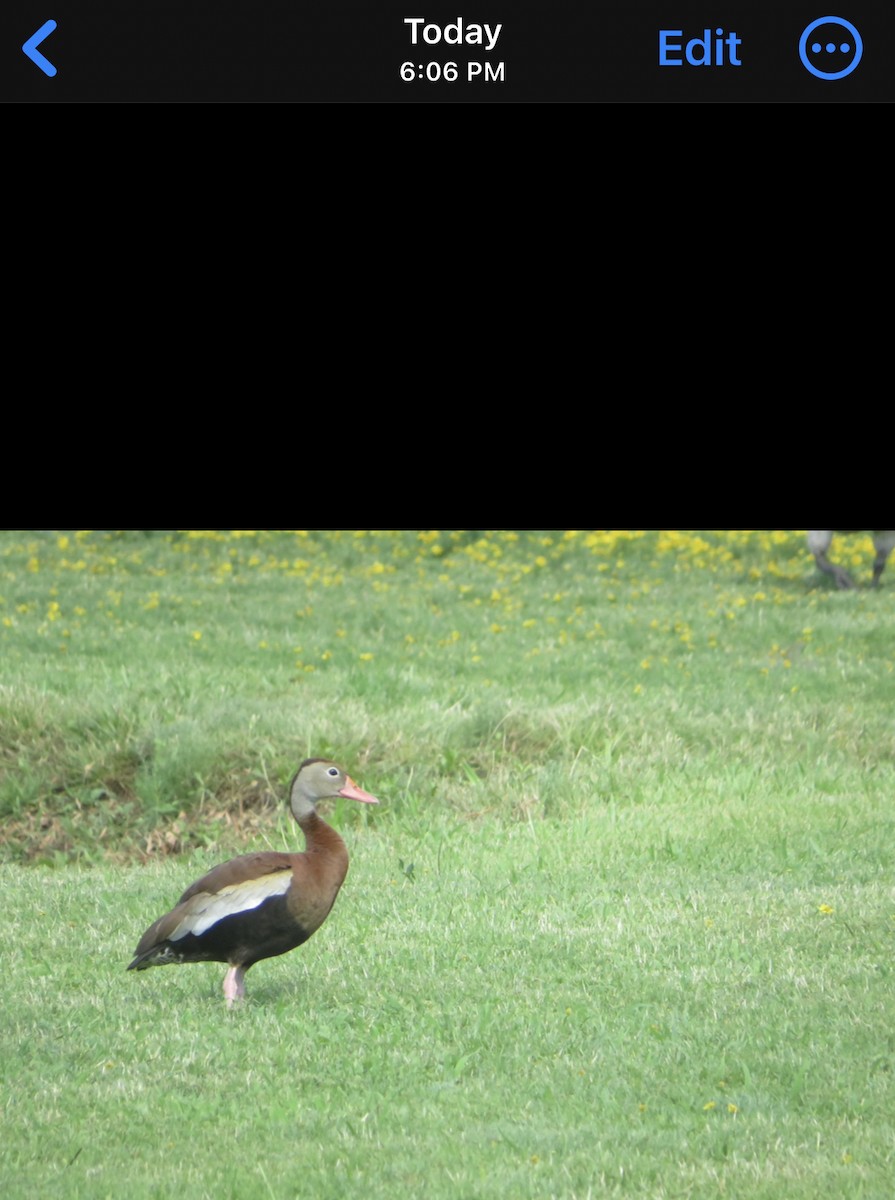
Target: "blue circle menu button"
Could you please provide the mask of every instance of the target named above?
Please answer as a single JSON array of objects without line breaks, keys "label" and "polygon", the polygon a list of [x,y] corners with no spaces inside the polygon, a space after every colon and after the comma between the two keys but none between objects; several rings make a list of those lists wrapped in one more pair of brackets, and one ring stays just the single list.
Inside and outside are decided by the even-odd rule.
[{"label": "blue circle menu button", "polygon": [[863,43],[859,32],[852,23],[840,17],[829,16],[820,18],[810,23],[800,35],[799,52],[802,63],[807,70],[818,78],[826,80],[837,80],[850,75],[859,64],[863,51]]}]

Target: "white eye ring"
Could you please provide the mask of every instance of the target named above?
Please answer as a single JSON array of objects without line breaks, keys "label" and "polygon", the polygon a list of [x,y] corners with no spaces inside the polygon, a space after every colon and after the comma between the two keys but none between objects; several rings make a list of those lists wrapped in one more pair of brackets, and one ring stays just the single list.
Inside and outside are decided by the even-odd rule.
[{"label": "white eye ring", "polygon": [[327,772],[330,776],[335,777],[339,775],[339,770],[335,767],[330,767]]}]

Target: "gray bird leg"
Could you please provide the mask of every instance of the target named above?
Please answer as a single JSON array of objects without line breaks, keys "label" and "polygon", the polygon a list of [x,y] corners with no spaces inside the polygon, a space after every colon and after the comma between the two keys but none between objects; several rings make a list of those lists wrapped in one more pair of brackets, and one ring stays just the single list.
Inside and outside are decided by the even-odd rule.
[{"label": "gray bird leg", "polygon": [[876,555],[874,562],[872,586],[877,587],[889,556],[895,545],[895,531],[886,530],[884,531],[873,531],[873,539]]},{"label": "gray bird leg", "polygon": [[812,553],[819,569],[832,576],[840,589],[848,589],[856,587],[847,571],[843,568],[830,562],[826,553],[832,543],[833,531],[827,530],[823,531],[807,531],[807,541],[809,549]]}]

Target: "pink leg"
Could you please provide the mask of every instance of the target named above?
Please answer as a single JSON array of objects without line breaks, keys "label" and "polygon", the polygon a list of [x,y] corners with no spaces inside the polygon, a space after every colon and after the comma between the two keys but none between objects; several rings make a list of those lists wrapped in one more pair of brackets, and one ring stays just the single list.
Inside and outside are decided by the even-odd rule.
[{"label": "pink leg", "polygon": [[231,966],[225,976],[223,983],[223,990],[228,1009],[232,1008],[234,1001],[245,998],[244,969],[240,966]]}]

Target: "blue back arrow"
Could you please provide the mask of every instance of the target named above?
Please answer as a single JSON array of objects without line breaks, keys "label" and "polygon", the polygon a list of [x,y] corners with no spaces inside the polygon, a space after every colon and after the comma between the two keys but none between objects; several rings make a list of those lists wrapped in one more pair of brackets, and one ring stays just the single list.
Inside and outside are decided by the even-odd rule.
[{"label": "blue back arrow", "polygon": [[51,19],[39,28],[22,46],[23,52],[48,76],[52,77],[56,75],[57,69],[46,57],[37,50],[37,46],[51,33],[57,28],[57,22]]}]

